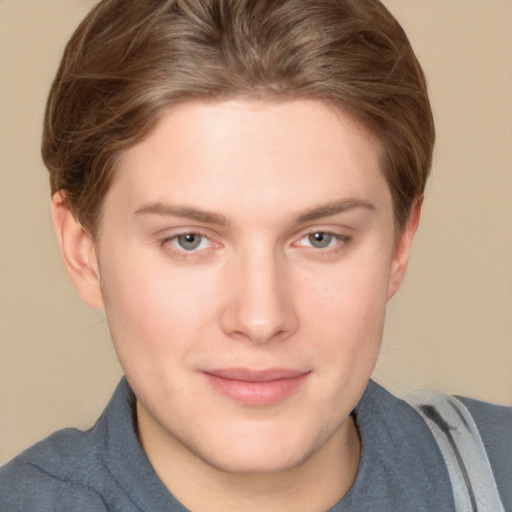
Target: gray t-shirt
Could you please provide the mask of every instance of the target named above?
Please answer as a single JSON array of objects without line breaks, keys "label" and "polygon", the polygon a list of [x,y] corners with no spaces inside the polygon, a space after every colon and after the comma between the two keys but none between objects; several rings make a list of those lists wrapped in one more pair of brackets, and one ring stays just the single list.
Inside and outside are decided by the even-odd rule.
[{"label": "gray t-shirt", "polygon": [[[85,433],[72,428],[59,431],[21,454],[0,470],[0,511],[5,512],[74,512],[78,511],[95,512],[113,511],[126,512],[186,512],[186,508],[175,499],[159,479],[142,450],[136,434],[135,398],[126,380],[122,379],[106,409],[94,427]],[[446,467],[436,443],[423,421],[410,406],[390,394],[371,380],[354,413],[362,441],[362,456],[357,477],[351,489],[329,512],[365,512],[369,511],[418,512],[441,512],[454,510],[452,491]],[[501,498],[506,510],[512,510],[512,408],[492,405],[463,398],[464,403],[472,413],[478,426],[493,468]]]}]

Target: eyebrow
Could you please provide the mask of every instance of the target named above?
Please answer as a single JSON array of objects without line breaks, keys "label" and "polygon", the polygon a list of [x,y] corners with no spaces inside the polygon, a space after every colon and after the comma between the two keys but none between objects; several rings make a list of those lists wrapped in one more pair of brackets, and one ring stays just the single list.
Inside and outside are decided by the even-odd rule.
[{"label": "eyebrow", "polygon": [[[173,206],[158,202],[145,204],[134,212],[136,216],[152,215],[181,217],[209,224],[213,224],[223,226],[229,226],[230,222],[224,215],[184,206]],[[299,224],[349,211],[360,209],[371,211],[375,211],[376,207],[370,202],[365,200],[353,198],[345,198],[322,205],[313,209],[308,210],[298,216],[295,222]]]},{"label": "eyebrow", "polygon": [[297,219],[298,224],[311,221],[349,211],[360,209],[371,211],[375,211],[376,209],[375,205],[368,201],[362,199],[352,198],[346,198],[331,202],[300,214]]},{"label": "eyebrow", "polygon": [[157,202],[144,205],[135,211],[135,215],[147,215],[170,216],[185,218],[205,223],[224,226],[228,226],[229,222],[227,218],[220,214],[200,210],[193,208],[187,207],[173,206]]}]

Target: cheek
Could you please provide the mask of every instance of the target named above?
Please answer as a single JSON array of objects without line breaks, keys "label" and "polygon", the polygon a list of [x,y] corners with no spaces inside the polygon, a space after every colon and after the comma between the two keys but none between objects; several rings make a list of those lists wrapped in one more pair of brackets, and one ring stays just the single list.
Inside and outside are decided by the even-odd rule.
[{"label": "cheek", "polygon": [[157,359],[164,353],[180,352],[193,345],[194,338],[200,337],[208,318],[211,317],[214,304],[212,289],[216,288],[212,278],[200,272],[185,272],[179,269],[173,269],[163,261],[158,263],[145,260],[142,254],[136,253],[122,259],[113,257],[108,261],[122,261],[122,264],[105,266],[102,273],[107,278],[102,284],[105,307],[112,338],[118,352],[124,353],[125,357],[139,357],[143,355]]},{"label": "cheek", "polygon": [[355,361],[376,360],[381,340],[385,317],[388,276],[389,269],[386,264],[373,259],[361,259],[353,264],[344,266],[329,273],[320,285],[318,280],[310,280],[309,285],[310,293],[302,295],[307,298],[301,308],[308,319],[307,326],[308,332],[306,338],[318,340],[314,348],[318,356],[320,350],[333,361],[344,366],[358,366]]}]

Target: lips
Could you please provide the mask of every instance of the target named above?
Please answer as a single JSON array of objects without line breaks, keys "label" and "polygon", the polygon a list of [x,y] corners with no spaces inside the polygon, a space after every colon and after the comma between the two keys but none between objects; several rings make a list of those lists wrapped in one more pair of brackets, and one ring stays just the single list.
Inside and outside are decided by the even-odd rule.
[{"label": "lips", "polygon": [[258,370],[242,368],[227,368],[202,372],[208,382],[216,392],[238,403],[249,406],[268,406],[280,403],[297,392],[307,379],[311,372],[288,369],[274,369]]}]

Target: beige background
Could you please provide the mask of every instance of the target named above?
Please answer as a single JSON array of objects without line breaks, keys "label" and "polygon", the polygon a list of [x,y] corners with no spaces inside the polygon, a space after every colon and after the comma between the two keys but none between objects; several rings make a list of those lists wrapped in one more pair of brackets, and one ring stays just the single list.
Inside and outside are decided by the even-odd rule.
[{"label": "beige background", "polygon": [[[512,404],[512,2],[508,0],[386,0],[387,4],[403,24],[429,77],[439,137],[432,180],[428,191],[421,228],[414,245],[409,274],[402,290],[389,306],[389,317],[381,357],[374,377],[399,394],[423,385],[503,403]],[[89,427],[106,403],[120,374],[102,316],[81,306],[61,267],[49,217],[49,196],[46,173],[39,158],[40,129],[45,97],[64,44],[76,25],[93,3],[89,0],[0,0],[0,463],[4,462],[24,447],[57,428],[70,425]]]}]

